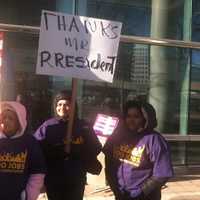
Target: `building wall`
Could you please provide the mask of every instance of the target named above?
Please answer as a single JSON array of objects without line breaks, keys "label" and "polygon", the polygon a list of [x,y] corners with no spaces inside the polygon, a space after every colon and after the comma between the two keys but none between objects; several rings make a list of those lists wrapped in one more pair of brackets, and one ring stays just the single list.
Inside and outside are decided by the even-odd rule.
[{"label": "building wall", "polygon": [[[92,122],[95,118],[96,114],[100,112],[112,115],[119,115],[123,104],[127,99],[135,98],[137,96],[147,100],[151,99],[159,114],[159,119],[162,124],[159,128],[162,133],[175,134],[181,134],[183,126],[186,134],[200,134],[200,128],[199,124],[200,118],[200,89],[199,85],[200,79],[200,52],[197,50],[172,47],[161,47],[150,45],[143,45],[132,43],[126,43],[120,42],[118,57],[114,81],[112,84],[100,82],[84,81],[79,81],[79,91],[77,99],[80,107],[80,115],[84,118]],[[39,26],[40,22],[40,14],[42,9],[71,13],[76,12],[75,14],[120,21],[123,22],[122,35],[153,37],[183,40],[185,39],[184,27],[191,24],[191,40],[195,41],[199,41],[199,26],[200,22],[199,13],[200,6],[198,0],[191,0],[193,7],[185,7],[187,0],[126,0],[122,1],[114,0],[54,0],[50,2],[46,0],[24,1],[9,0],[0,4],[0,23],[5,23],[17,25]],[[3,69],[4,77],[0,85],[3,84],[2,95],[2,99],[16,99],[17,95],[22,95],[22,100],[28,109],[30,122],[30,129],[33,131],[47,118],[51,115],[51,100],[56,91],[65,88],[71,88],[71,79],[65,78],[42,76],[36,75],[35,71],[38,43],[38,35],[29,33],[25,31],[13,32],[5,32],[4,43]],[[184,164],[183,156],[181,152],[185,151],[184,144],[176,142],[171,144],[174,163],[179,164]],[[199,151],[198,142],[188,144],[189,148],[186,151],[190,158],[188,161],[193,164],[199,164],[200,160],[198,156]],[[161,13],[163,18],[163,22],[153,21],[152,13],[159,1],[160,5],[157,9],[157,14]],[[185,94],[189,99],[189,105],[180,106]],[[184,90],[183,84],[183,80],[189,80],[190,90]],[[192,17],[188,23],[185,17],[188,12],[192,12]],[[184,110],[189,111],[188,116],[185,116],[186,122],[181,117]],[[157,90],[152,92],[152,88],[159,86]],[[152,35],[152,28],[157,34]],[[189,69],[189,73],[185,73],[185,69]]]}]

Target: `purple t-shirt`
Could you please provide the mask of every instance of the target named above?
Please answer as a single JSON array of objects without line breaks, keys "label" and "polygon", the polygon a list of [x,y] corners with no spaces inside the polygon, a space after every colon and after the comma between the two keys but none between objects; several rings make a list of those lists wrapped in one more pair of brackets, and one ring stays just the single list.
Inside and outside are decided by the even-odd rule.
[{"label": "purple t-shirt", "polygon": [[163,137],[159,133],[155,132],[147,133],[142,133],[135,135],[129,134],[131,133],[125,133],[115,134],[109,139],[104,147],[104,152],[106,156],[112,162],[109,162],[111,166],[105,166],[112,171],[112,174],[107,174],[107,176],[110,176],[109,179],[117,179],[113,182],[119,191],[124,191],[129,192],[130,196],[134,197],[138,196],[141,192],[142,186],[147,179],[151,177],[164,178],[169,178],[173,176],[173,171],[171,162],[170,158],[169,149],[167,143]]}]

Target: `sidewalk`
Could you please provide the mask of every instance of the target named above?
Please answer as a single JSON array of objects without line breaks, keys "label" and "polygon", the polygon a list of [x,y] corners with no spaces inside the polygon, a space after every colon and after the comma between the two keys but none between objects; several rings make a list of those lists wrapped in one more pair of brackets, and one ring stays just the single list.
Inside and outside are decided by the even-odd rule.
[{"label": "sidewalk", "polygon": [[200,200],[200,166],[195,166],[197,167],[187,167],[189,168],[183,167],[179,167],[175,168],[175,176],[171,181],[167,183],[167,187],[166,188],[162,190],[162,200]]},{"label": "sidewalk", "polygon": [[[189,168],[183,167],[176,167],[175,170],[175,177],[168,182],[164,188],[163,186],[162,193],[162,200],[200,200],[200,167],[187,167]],[[108,188],[103,188],[106,190],[102,191],[104,189],[102,188],[92,188],[92,186],[88,185],[90,186],[86,186],[85,195],[85,200],[114,200],[114,198],[112,194]]]},{"label": "sidewalk", "polygon": [[[198,167],[187,167],[189,168],[183,167],[177,167],[173,170],[175,170],[175,177],[168,182],[164,188],[163,186],[162,193],[162,200],[200,200],[200,166]],[[85,191],[84,200],[114,200],[114,197],[108,187],[101,187],[95,188],[95,187],[91,185],[87,185]],[[41,194],[40,198],[37,200],[47,200],[47,198],[45,194]]]}]

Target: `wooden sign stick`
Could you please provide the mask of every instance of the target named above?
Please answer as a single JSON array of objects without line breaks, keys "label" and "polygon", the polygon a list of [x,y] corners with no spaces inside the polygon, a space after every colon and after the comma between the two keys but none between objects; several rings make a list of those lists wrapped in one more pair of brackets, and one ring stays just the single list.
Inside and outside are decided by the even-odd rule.
[{"label": "wooden sign stick", "polygon": [[70,104],[70,108],[69,119],[67,130],[65,137],[66,144],[65,147],[65,151],[66,153],[70,153],[71,146],[72,132],[74,119],[75,111],[76,100],[77,90],[77,81],[78,83],[77,79],[73,78],[72,79],[72,95]]}]

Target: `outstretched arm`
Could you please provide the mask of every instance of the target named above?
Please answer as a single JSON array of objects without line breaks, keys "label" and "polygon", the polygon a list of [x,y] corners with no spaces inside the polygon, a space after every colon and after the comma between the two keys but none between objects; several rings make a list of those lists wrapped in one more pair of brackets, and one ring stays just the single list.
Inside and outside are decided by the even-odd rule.
[{"label": "outstretched arm", "polygon": [[44,179],[45,175],[43,174],[32,174],[29,178],[26,187],[27,200],[36,200],[39,195],[44,183]]},{"label": "outstretched arm", "polygon": [[41,190],[44,183],[44,180],[46,169],[44,158],[42,151],[39,144],[35,139],[36,138],[32,138],[32,144],[30,148],[29,165],[28,169],[29,173],[29,177],[27,182],[25,190],[26,192],[27,200],[36,200]]}]

